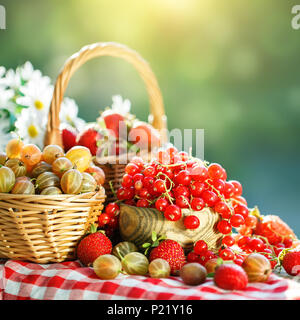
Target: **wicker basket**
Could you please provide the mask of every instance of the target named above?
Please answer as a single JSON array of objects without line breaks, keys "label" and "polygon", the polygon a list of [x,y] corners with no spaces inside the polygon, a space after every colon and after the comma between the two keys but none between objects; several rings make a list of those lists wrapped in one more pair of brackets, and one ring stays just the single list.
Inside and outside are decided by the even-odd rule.
[{"label": "wicker basket", "polygon": [[84,235],[90,225],[96,221],[98,216],[103,208],[103,203],[105,199],[105,192],[102,186],[100,192],[96,192],[77,195],[58,195],[54,196],[34,195],[26,195],[0,194],[0,257],[19,260],[27,260],[38,263],[60,262],[75,258],[75,249],[79,239]]},{"label": "wicker basket", "polygon": [[[162,143],[166,141],[166,118],[164,109],[162,96],[155,76],[147,62],[136,52],[121,44],[109,42],[110,43],[97,43],[83,47],[80,51],[69,58],[65,64],[58,78],[55,86],[53,99],[51,104],[47,129],[47,134],[45,140],[45,145],[52,144],[57,144],[62,146],[62,140],[60,130],[60,124],[59,117],[60,107],[65,91],[72,76],[83,64],[92,59],[103,56],[111,56],[121,58],[132,64],[136,69],[144,82],[148,92],[150,104],[150,110],[149,121],[154,127],[160,131]],[[107,203],[116,200],[111,188],[111,185],[116,191],[120,186],[124,172],[124,168],[131,158],[127,154],[124,162],[124,156],[103,158],[96,164],[103,169],[106,175],[106,181],[104,187],[106,191],[107,199]],[[151,157],[147,154],[142,154],[142,157],[148,160]]]}]

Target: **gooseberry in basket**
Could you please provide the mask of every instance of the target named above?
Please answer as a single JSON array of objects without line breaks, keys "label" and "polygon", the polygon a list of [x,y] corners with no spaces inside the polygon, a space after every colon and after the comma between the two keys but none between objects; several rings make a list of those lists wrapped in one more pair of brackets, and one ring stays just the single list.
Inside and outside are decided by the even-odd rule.
[{"label": "gooseberry in basket", "polygon": [[95,179],[89,174],[85,172],[81,173],[83,178],[82,181],[80,192],[80,193],[84,193],[93,192],[95,191],[97,187],[97,183]]},{"label": "gooseberry in basket", "polygon": [[13,187],[15,183],[15,175],[13,171],[9,168],[5,166],[2,166],[0,169],[0,192],[2,193],[6,193],[10,192]]},{"label": "gooseberry in basket", "polygon": [[89,234],[84,237],[79,243],[76,250],[77,256],[81,263],[87,266],[91,265],[99,256],[111,253],[112,249],[112,244],[110,240],[106,235],[99,231],[98,233],[96,226],[92,224]]},{"label": "gooseberry in basket", "polygon": [[64,157],[61,157],[57,159],[52,163],[52,170],[57,176],[62,177],[63,174],[69,170],[73,168],[73,164],[72,163],[68,158]]},{"label": "gooseberry in basket", "polygon": [[132,253],[128,253],[125,257],[123,257],[121,261],[123,269],[127,274],[132,275],[143,275],[147,274],[149,265],[149,262],[146,256],[141,253],[137,252],[130,252]]},{"label": "gooseberry in basket", "polygon": [[80,172],[76,169],[71,169],[66,172],[63,175],[60,182],[60,185],[62,189],[65,194],[79,194],[81,190],[82,180],[83,182],[83,176],[81,172]]},{"label": "gooseberry in basket", "polygon": [[205,267],[198,263],[193,262],[195,263],[188,263],[183,266],[180,271],[180,276],[185,284],[196,286],[194,285],[199,285],[205,282],[207,274]]},{"label": "gooseberry in basket", "polygon": [[99,278],[103,280],[110,280],[114,279],[118,276],[122,269],[122,265],[119,259],[114,256],[109,254],[105,254],[98,257],[93,263],[93,267],[94,271]]},{"label": "gooseberry in basket", "polygon": [[103,185],[105,181],[105,175],[104,171],[100,167],[94,166],[90,166],[84,171],[86,172],[93,176],[96,181],[98,185]]},{"label": "gooseberry in basket", "polygon": [[128,253],[134,252],[138,252],[138,249],[134,243],[126,241],[124,241],[119,243],[113,247],[112,254],[121,260],[123,258],[121,257],[125,257]]},{"label": "gooseberry in basket", "polygon": [[25,176],[27,172],[27,171],[26,167],[22,161],[16,158],[12,159],[8,159],[5,163],[5,166],[9,167],[14,173],[16,178],[19,177]]},{"label": "gooseberry in basket", "polygon": [[88,148],[81,146],[75,146],[68,151],[65,156],[70,160],[75,168],[81,172],[84,172],[90,165],[91,159],[92,161],[92,156],[90,151]]},{"label": "gooseberry in basket", "polygon": [[166,260],[159,258],[150,262],[148,269],[151,278],[168,278],[170,275],[171,269],[169,264]]},{"label": "gooseberry in basket", "polygon": [[31,173],[31,177],[36,178],[41,174],[45,172],[51,172],[52,168],[52,166],[44,161],[41,161],[32,168]]},{"label": "gooseberry in basket", "polygon": [[160,147],[160,136],[159,132],[146,122],[138,121],[139,122],[135,122],[133,126],[129,132],[128,138],[130,142],[131,142],[137,146],[141,149],[151,150],[156,147]]},{"label": "gooseberry in basket", "polygon": [[36,145],[32,144],[27,144],[22,148],[21,153],[20,155],[21,159],[25,165],[30,167],[35,165],[41,161],[42,157],[42,153],[41,151]]},{"label": "gooseberry in basket", "polygon": [[36,185],[36,188],[38,188],[40,192],[41,191],[46,188],[51,187],[59,187],[60,185],[60,180],[58,176],[57,176],[52,172],[44,172],[37,177],[35,185]]},{"label": "gooseberry in basket", "polygon": [[6,146],[6,153],[7,157],[11,159],[14,158],[20,158],[22,149],[24,145],[24,143],[19,139],[11,139]]},{"label": "gooseberry in basket", "polygon": [[60,188],[56,187],[48,187],[44,189],[43,189],[41,193],[39,194],[44,195],[57,195],[62,194],[62,190]]},{"label": "gooseberry in basket", "polygon": [[27,177],[18,177],[16,180],[15,184],[11,191],[12,194],[18,194],[31,195],[35,194],[35,187],[33,183],[28,179],[25,178]]},{"label": "gooseberry in basket", "polygon": [[6,153],[2,152],[0,152],[0,165],[3,166],[7,160],[7,156]]},{"label": "gooseberry in basket", "polygon": [[269,261],[266,257],[261,254],[257,253],[252,253],[246,257],[242,264],[243,269],[245,270],[248,276],[249,283],[250,282],[263,282],[267,281],[272,271],[272,269],[271,265]]},{"label": "gooseberry in basket", "polygon": [[64,156],[64,152],[62,148],[60,146],[56,145],[47,145],[43,150],[42,155],[43,159],[46,163],[51,164],[57,159]]}]

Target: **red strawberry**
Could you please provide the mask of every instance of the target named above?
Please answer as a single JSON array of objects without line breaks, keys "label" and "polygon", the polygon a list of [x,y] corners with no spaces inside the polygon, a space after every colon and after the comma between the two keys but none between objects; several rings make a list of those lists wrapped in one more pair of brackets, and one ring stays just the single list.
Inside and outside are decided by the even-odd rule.
[{"label": "red strawberry", "polygon": [[270,244],[274,245],[283,242],[285,238],[289,238],[296,239],[296,237],[292,229],[284,222],[277,216],[273,215],[268,215],[266,216],[261,216],[259,220],[254,233],[258,235],[260,235],[266,237],[270,243]]},{"label": "red strawberry", "polygon": [[285,270],[288,274],[293,276],[300,275],[300,251],[290,251],[285,254],[282,262],[282,266],[283,266]]},{"label": "red strawberry", "polygon": [[96,127],[90,127],[77,136],[77,144],[83,146],[87,147],[91,151],[92,155],[96,155],[98,147],[98,141],[102,139],[104,137],[103,136]]},{"label": "red strawberry", "polygon": [[65,152],[66,152],[73,147],[76,146],[76,138],[78,133],[76,129],[70,126],[65,126],[62,130],[62,136],[63,144]]},{"label": "red strawberry", "polygon": [[215,284],[219,287],[226,290],[241,290],[245,289],[248,283],[248,278],[247,274],[242,267],[239,266],[235,264],[223,264],[216,268],[214,279]]},{"label": "red strawberry", "polygon": [[91,231],[92,233],[83,238],[80,242],[77,248],[77,257],[85,266],[89,266],[93,263],[95,259],[102,255],[106,254],[110,254],[112,250],[112,244],[110,240],[107,236],[100,232],[95,232],[96,227],[91,227]]},{"label": "red strawberry", "polygon": [[160,136],[159,132],[146,122],[139,121],[134,124],[134,125],[132,129],[131,129],[129,133],[128,138],[132,143],[137,145],[138,147],[142,149],[146,149],[150,150],[160,145]]},{"label": "red strawberry", "polygon": [[149,256],[150,261],[159,258],[166,260],[169,264],[171,269],[171,274],[176,275],[180,270],[186,262],[186,261],[183,249],[177,241],[171,240],[167,239],[167,240],[162,241],[158,246],[151,250],[150,257]]},{"label": "red strawberry", "polygon": [[[110,109],[108,109],[103,112],[101,116],[103,118],[106,128],[112,131],[112,132],[115,136],[117,139],[119,136],[119,132],[121,123],[125,124],[125,118],[120,114]],[[124,133],[127,134],[127,130],[126,128]]]}]

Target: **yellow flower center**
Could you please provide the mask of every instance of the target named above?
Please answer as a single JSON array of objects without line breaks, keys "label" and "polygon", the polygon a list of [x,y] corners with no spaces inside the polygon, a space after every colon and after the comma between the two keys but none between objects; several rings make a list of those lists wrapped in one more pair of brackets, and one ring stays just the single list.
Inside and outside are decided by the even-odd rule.
[{"label": "yellow flower center", "polygon": [[34,104],[36,108],[36,109],[40,110],[44,108],[44,106],[43,102],[39,101],[41,100],[36,100]]},{"label": "yellow flower center", "polygon": [[28,133],[31,138],[35,138],[38,134],[38,131],[35,125],[30,125],[28,128]]}]

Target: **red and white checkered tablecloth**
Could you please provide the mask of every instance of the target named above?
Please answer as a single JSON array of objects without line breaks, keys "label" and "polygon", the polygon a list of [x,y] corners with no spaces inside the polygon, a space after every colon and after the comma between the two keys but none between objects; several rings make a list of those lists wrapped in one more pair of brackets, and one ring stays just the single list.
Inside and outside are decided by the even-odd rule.
[{"label": "red and white checkered tablecloth", "polygon": [[279,277],[272,273],[267,283],[249,283],[245,291],[225,291],[215,286],[212,279],[208,279],[205,283],[199,286],[193,287],[183,284],[179,277],[171,277],[167,279],[153,279],[149,277],[119,275],[115,280],[107,281],[100,280],[95,274],[92,268],[82,267],[78,261],[55,264],[42,265],[20,261],[8,260],[0,266],[0,300],[22,300],[26,299],[41,300],[121,300],[125,299],[164,300],[241,300],[249,299],[254,300],[285,300],[300,299],[300,283],[292,280]]}]

